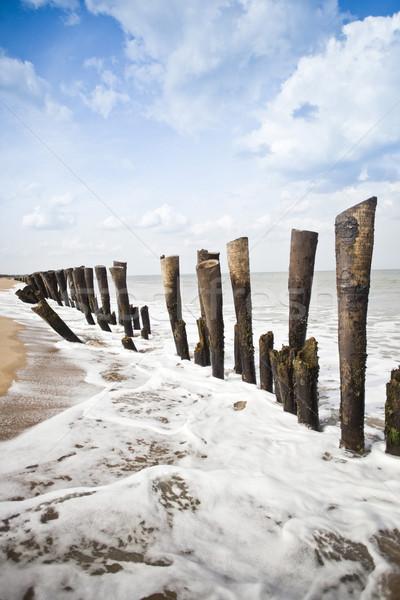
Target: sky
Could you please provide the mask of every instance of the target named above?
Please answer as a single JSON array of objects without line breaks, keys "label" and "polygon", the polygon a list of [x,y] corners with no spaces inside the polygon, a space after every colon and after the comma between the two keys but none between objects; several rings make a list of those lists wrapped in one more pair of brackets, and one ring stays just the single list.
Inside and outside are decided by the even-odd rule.
[{"label": "sky", "polygon": [[160,274],[159,255],[179,254],[182,273],[195,273],[197,248],[221,252],[222,270],[227,271],[226,243],[242,235],[249,238],[251,271],[284,271],[288,269],[291,228],[318,231],[316,270],[335,269],[334,223],[337,213],[372,196],[378,196],[373,269],[400,268],[399,249],[400,199],[400,1],[267,0],[2,0],[0,4],[0,214],[1,218],[0,273],[15,273],[80,266],[111,265],[114,259],[127,261],[129,275]]}]

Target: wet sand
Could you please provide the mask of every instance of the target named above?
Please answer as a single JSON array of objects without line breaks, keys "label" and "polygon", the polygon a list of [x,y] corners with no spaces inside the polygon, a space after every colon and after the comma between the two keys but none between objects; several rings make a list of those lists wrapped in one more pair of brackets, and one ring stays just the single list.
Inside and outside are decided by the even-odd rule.
[{"label": "wet sand", "polygon": [[[84,381],[87,372],[65,359],[62,353],[53,345],[61,338],[53,331],[33,322],[23,326],[6,317],[0,316],[0,441],[15,437],[23,431],[88,398],[97,392],[99,388]],[[14,286],[15,280],[0,278],[0,294]]]}]

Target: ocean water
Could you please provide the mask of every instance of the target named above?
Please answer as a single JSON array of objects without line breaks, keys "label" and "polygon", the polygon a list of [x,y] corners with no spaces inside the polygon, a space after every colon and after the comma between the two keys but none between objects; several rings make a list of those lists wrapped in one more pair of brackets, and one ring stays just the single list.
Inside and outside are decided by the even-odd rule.
[{"label": "ocean water", "polygon": [[[340,447],[339,394],[335,276],[332,272],[315,274],[308,333],[317,339],[320,363],[320,433],[299,425],[295,416],[284,412],[273,395],[245,383],[233,371],[233,327],[235,320],[229,276],[223,275],[226,356],[224,381],[212,378],[210,368],[201,368],[176,356],[160,277],[128,277],[131,304],[149,306],[152,329],[150,340],[134,337],[138,353],[122,349],[123,327],[115,326],[110,334],[88,325],[77,310],[51,305],[86,344],[71,344],[59,339],[12,291],[0,296],[0,313],[48,333],[42,337],[66,362],[86,372],[85,381],[93,391],[78,403],[74,386],[70,407],[12,439],[0,443],[0,596],[16,600],[34,588],[36,598],[66,598],[142,600],[153,594],[184,600],[203,598],[221,600],[395,598],[399,569],[400,459],[386,454],[383,433],[385,385],[400,360],[400,270],[373,272],[368,321],[368,358],[366,384],[366,455],[356,458]],[[256,353],[259,334],[273,330],[276,348],[288,341],[287,273],[255,273],[252,277],[253,322]],[[195,320],[199,315],[196,277],[184,274],[180,281],[190,352],[198,341]],[[29,395],[25,381],[14,382],[10,394]]]}]

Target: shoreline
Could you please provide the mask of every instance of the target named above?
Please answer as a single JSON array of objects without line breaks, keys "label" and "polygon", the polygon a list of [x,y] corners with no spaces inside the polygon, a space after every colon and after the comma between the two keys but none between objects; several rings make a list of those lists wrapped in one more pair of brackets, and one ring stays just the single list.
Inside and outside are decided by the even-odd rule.
[{"label": "shoreline", "polygon": [[[14,381],[18,381],[17,371],[27,364],[27,354],[25,344],[20,338],[20,334],[25,328],[24,326],[7,317],[0,315],[0,397],[5,396]],[[2,278],[0,280],[0,292],[7,292],[18,282],[11,278]]]}]

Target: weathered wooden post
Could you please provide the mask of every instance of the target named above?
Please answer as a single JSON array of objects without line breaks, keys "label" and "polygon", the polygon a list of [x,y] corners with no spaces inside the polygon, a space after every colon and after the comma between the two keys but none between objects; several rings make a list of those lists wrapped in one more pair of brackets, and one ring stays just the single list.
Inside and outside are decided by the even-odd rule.
[{"label": "weathered wooden post", "polygon": [[47,296],[47,292],[40,273],[36,272],[34,274],[33,272],[33,277],[42,297],[40,298],[46,298]]},{"label": "weathered wooden post", "polygon": [[104,314],[101,308],[97,309],[95,313],[98,325],[99,325],[102,330],[107,332],[111,332],[111,329],[109,325],[109,317],[105,315]]},{"label": "weathered wooden post", "polygon": [[124,328],[126,336],[133,337],[133,332],[131,312],[130,309],[128,292],[126,282],[126,269],[122,266],[109,267],[115,287],[118,305],[121,312],[120,314]]},{"label": "weathered wooden post", "polygon": [[220,263],[218,260],[213,259],[199,263],[196,268],[199,285],[200,295],[204,309],[207,329],[209,334],[212,372],[213,376],[224,379],[224,328],[222,306],[223,308]]},{"label": "weathered wooden post", "polygon": [[41,273],[43,279],[47,288],[50,297],[55,301],[56,301],[58,305],[62,306],[61,298],[58,292],[57,286],[57,282],[54,271],[47,271]]},{"label": "weathered wooden post", "polygon": [[385,405],[385,428],[386,452],[396,456],[400,456],[400,365],[399,368],[392,371],[390,382],[387,383],[386,388],[387,397]]},{"label": "weathered wooden post", "polygon": [[[161,270],[164,288],[167,311],[168,311],[173,336],[177,322],[182,319],[182,310],[180,288],[179,255],[173,255],[168,257],[162,256],[160,257],[161,265]],[[179,354],[179,350],[174,335],[174,339],[177,353]]]},{"label": "weathered wooden post", "polygon": [[110,318],[111,310],[109,289],[108,285],[107,270],[105,266],[101,265],[96,265],[95,270],[96,276],[101,299],[103,315],[108,319]]},{"label": "weathered wooden post", "polygon": [[98,307],[94,292],[94,279],[93,268],[89,267],[85,267],[84,271],[88,298],[89,306],[92,313],[95,313]]},{"label": "weathered wooden post", "polygon": [[77,304],[78,302],[74,281],[73,274],[73,268],[68,268],[64,271],[66,271],[66,276],[67,280],[70,290],[70,295],[72,303],[73,306]]},{"label": "weathered wooden post", "polygon": [[227,243],[227,255],[234,300],[238,331],[242,372],[242,380],[250,383],[256,383],[252,323],[252,314],[249,259],[248,240],[246,236]]},{"label": "weathered wooden post", "polygon": [[366,364],[366,324],[374,234],[374,222],[377,200],[376,196],[352,207],[338,215],[335,222],[336,273],[338,302],[338,315],[339,327],[338,331],[341,391],[340,411],[341,421],[341,443],[345,448],[354,452],[362,453],[364,449],[365,372]]},{"label": "weathered wooden post", "polygon": [[298,422],[302,423],[315,430],[319,430],[318,393],[318,376],[319,370],[317,348],[317,342],[313,337],[305,341],[302,348],[297,354],[293,362],[294,375],[296,384],[296,398]]},{"label": "weathered wooden post", "polygon": [[140,320],[139,311],[139,307],[133,307],[131,304],[131,311],[133,323],[133,326],[134,330],[141,330]]},{"label": "weathered wooden post", "polygon": [[[127,288],[127,284],[126,280],[127,272],[127,262],[120,261],[114,260],[113,262],[113,266],[116,267],[121,267],[124,269],[125,285],[126,290]],[[119,304],[119,298],[117,293],[118,320],[119,324],[124,325],[124,320],[121,308]],[[121,278],[121,275],[119,275],[119,278]]]},{"label": "weathered wooden post", "polygon": [[315,257],[318,239],[318,233],[310,231],[303,231],[292,228],[291,239],[289,273],[288,283],[289,293],[289,346],[297,352],[302,348],[306,338],[310,300],[314,270]]},{"label": "weathered wooden post", "polygon": [[87,323],[91,325],[95,325],[92,314],[90,310],[87,292],[86,285],[86,281],[84,271],[84,266],[74,267],[73,274],[75,287],[78,298],[78,304],[80,309],[85,316]]},{"label": "weathered wooden post", "polygon": [[137,352],[137,349],[131,337],[127,336],[125,336],[121,341],[122,344],[125,349]]},{"label": "weathered wooden post", "polygon": [[[195,363],[201,366],[207,366],[211,365],[209,336],[207,330],[205,319],[204,307],[203,306],[199,289],[199,301],[201,313],[200,321],[197,319],[197,324],[199,335],[199,340],[194,353],[194,357]],[[205,249],[197,250],[197,265],[201,262],[208,260],[219,260],[220,256],[220,252],[210,252]]]},{"label": "weathered wooden post", "polygon": [[26,279],[27,285],[32,289],[34,294],[37,296],[38,293],[40,298],[42,298],[41,293],[32,274],[30,275],[28,275]]},{"label": "weathered wooden post", "polygon": [[181,319],[177,321],[174,331],[174,338],[176,346],[178,350],[179,357],[183,360],[190,360],[189,350],[188,345],[186,330],[186,325],[185,320]]},{"label": "weathered wooden post", "polygon": [[15,293],[19,299],[25,303],[32,304],[37,304],[39,299],[38,298],[35,293],[34,289],[29,285],[26,285],[22,290],[18,289]]},{"label": "weathered wooden post", "polygon": [[32,311],[33,311],[37,314],[45,321],[61,336],[68,341],[78,343],[83,343],[72,331],[56,312],[51,308],[45,299],[39,301],[37,306],[32,307]]},{"label": "weathered wooden post", "polygon": [[151,333],[151,329],[150,322],[148,306],[142,306],[140,310],[142,321],[143,326],[141,334],[145,339],[148,339],[148,337]]},{"label": "weathered wooden post", "polygon": [[241,350],[240,338],[239,333],[238,323],[236,322],[234,326],[234,369],[237,374],[242,374]]},{"label": "weathered wooden post", "polygon": [[272,349],[269,354],[270,354],[270,358],[271,368],[273,378],[274,390],[277,402],[282,403],[279,381],[278,370],[278,363],[279,351]]},{"label": "weathered wooden post", "polygon": [[60,292],[62,300],[64,301],[64,305],[69,307],[70,306],[67,289],[67,286],[65,278],[64,271],[62,270],[57,270],[55,273]]},{"label": "weathered wooden post", "polygon": [[260,375],[260,388],[264,390],[273,393],[273,379],[270,356],[270,351],[273,350],[274,338],[273,333],[274,332],[270,331],[265,334],[261,335],[259,339],[259,353]]},{"label": "weathered wooden post", "polygon": [[277,353],[277,376],[280,393],[280,398],[285,412],[296,414],[297,412],[297,407],[295,399],[293,366],[293,361],[295,354],[294,350],[287,346],[282,346],[281,351]]}]

